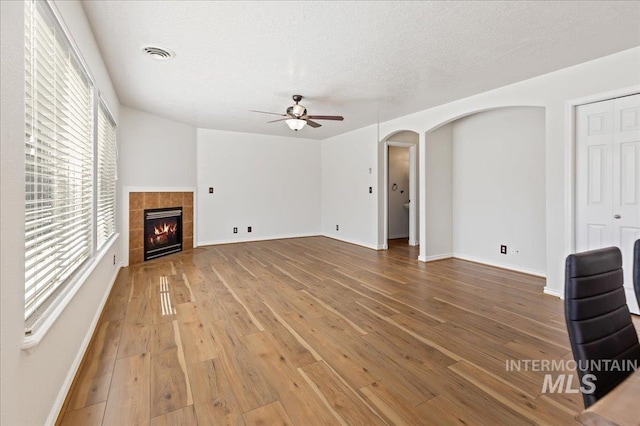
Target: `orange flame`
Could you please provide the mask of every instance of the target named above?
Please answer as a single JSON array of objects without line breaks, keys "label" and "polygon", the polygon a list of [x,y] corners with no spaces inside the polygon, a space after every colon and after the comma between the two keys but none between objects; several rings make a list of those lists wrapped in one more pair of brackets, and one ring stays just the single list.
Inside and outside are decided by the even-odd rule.
[{"label": "orange flame", "polygon": [[172,224],[164,223],[159,227],[155,227],[154,225],[154,234],[156,235],[160,235],[174,233],[177,231],[177,224]]}]

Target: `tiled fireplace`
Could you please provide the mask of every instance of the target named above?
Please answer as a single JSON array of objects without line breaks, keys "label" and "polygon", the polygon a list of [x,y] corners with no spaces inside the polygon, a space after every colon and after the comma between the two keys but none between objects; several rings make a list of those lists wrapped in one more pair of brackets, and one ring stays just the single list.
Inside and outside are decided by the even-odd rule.
[{"label": "tiled fireplace", "polygon": [[[182,250],[187,250],[193,248],[193,192],[129,192],[129,265],[141,263],[145,260],[145,210],[150,211],[154,211],[165,208],[168,209],[181,208],[182,214]],[[150,260],[152,257],[147,256]]]}]

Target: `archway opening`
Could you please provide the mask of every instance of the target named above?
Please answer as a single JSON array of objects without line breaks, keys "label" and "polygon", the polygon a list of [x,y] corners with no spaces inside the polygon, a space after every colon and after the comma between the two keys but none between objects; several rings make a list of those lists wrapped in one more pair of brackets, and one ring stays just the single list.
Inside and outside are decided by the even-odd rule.
[{"label": "archway opening", "polygon": [[419,246],[419,219],[420,211],[418,179],[419,133],[408,130],[403,130],[392,133],[379,142],[379,167],[380,191],[379,195],[378,240],[379,246],[388,249],[390,240],[397,244],[407,244],[411,246]]},{"label": "archway opening", "polygon": [[545,157],[545,110],[540,107],[515,106],[489,109],[464,114],[447,121],[426,132],[421,166],[424,173],[421,204],[423,219],[420,260],[429,261],[453,257],[543,276],[546,270]]}]

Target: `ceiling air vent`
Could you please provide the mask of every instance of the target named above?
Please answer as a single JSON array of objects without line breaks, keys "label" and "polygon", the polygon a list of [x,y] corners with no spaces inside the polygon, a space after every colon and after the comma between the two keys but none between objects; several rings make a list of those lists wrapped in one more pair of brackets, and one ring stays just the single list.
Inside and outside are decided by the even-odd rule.
[{"label": "ceiling air vent", "polygon": [[175,53],[168,49],[162,48],[155,46],[142,46],[142,51],[153,58],[157,60],[168,60],[175,57]]}]

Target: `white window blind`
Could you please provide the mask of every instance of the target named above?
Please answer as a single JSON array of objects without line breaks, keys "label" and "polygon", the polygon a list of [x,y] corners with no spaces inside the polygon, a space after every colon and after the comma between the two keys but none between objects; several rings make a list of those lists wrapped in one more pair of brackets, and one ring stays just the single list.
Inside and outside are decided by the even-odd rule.
[{"label": "white window blind", "polygon": [[25,316],[27,334],[38,322],[39,318],[54,306],[77,271],[93,253],[93,87],[90,79],[55,17],[45,2],[26,2],[26,56],[26,115],[25,164],[26,168],[25,257]]},{"label": "white window blind", "polygon": [[116,126],[109,112],[102,101],[98,109],[97,146],[97,208],[96,212],[97,234],[97,249],[99,250],[110,237],[115,233],[116,193]]}]

